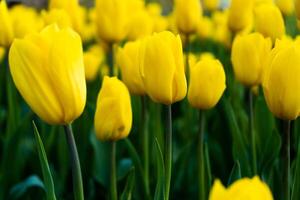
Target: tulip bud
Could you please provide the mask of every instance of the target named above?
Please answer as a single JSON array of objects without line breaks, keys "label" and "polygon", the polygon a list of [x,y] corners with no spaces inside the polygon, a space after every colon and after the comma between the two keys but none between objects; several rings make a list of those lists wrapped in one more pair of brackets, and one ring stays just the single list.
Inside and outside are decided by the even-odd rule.
[{"label": "tulip bud", "polygon": [[91,81],[93,81],[96,77],[99,71],[99,68],[105,58],[105,55],[103,49],[97,44],[93,46],[88,50],[88,51],[84,53],[84,58],[85,74],[86,80]]},{"label": "tulip bud", "polygon": [[126,43],[126,45],[118,50],[117,59],[118,66],[121,68],[122,78],[122,79],[132,94],[141,95],[145,94],[145,91],[139,67],[140,59],[139,53],[140,47],[141,42],[138,40],[137,41],[131,42]]},{"label": "tulip bud", "polygon": [[255,23],[255,30],[261,33],[266,37],[270,37],[274,41],[278,38],[282,38],[282,37],[285,33],[285,27],[283,18],[279,8],[272,4],[261,4],[254,9]]},{"label": "tulip bud", "polygon": [[220,2],[220,0],[205,0],[203,1],[204,7],[204,8],[210,11],[213,11],[219,8]]},{"label": "tulip bud", "polygon": [[62,9],[52,9],[48,11],[43,11],[42,14],[45,25],[49,25],[55,23],[61,28],[72,27],[71,19],[70,18],[66,11]]},{"label": "tulip bud", "polygon": [[211,191],[210,190],[209,200],[221,200],[219,199],[226,200],[239,199],[248,200],[252,199],[259,200],[273,200],[273,197],[268,185],[260,180],[259,177],[256,176],[251,179],[249,178],[243,178],[239,180],[238,180],[232,184],[226,189],[219,180],[216,180],[213,185]]},{"label": "tulip bud", "polygon": [[300,94],[299,90],[300,86],[300,64],[299,60],[300,54],[300,45],[297,41],[293,43],[285,41],[277,41],[275,47],[271,52],[267,60],[263,80],[263,89],[267,104],[272,113],[279,118],[289,120],[295,119],[299,116],[300,112]]},{"label": "tulip bud", "polygon": [[241,31],[242,30],[248,26],[251,22],[253,15],[253,9],[254,1],[252,0],[231,0],[229,11],[228,25],[231,30],[235,32]]},{"label": "tulip bud", "polygon": [[204,56],[200,61],[190,68],[190,81],[188,93],[188,100],[191,105],[196,108],[201,109],[209,109],[215,106],[221,97],[226,87],[225,73],[222,65],[219,60],[213,58],[209,56]]},{"label": "tulip bud", "polygon": [[84,74],[84,70],[81,39],[79,35],[70,29],[60,29],[55,25],[48,26],[39,33],[29,35],[22,39],[16,39],[12,44],[9,54],[9,59],[11,74],[17,88],[25,100],[36,114],[45,121],[51,124],[68,124],[77,118],[83,111],[86,100],[86,86]]},{"label": "tulip bud", "polygon": [[141,60],[140,71],[146,92],[150,96],[153,101],[169,105],[175,102],[182,100],[186,94],[187,86],[184,69],[183,54],[181,41],[179,35],[176,36],[172,33],[168,31],[164,31],[159,33],[155,33],[151,36],[146,37],[142,42],[141,47]]},{"label": "tulip bud", "polygon": [[1,47],[0,48],[0,64],[1,62],[4,58],[5,54],[5,48]]},{"label": "tulip bud", "polygon": [[122,40],[126,37],[129,30],[129,18],[130,12],[128,4],[128,0],[96,0],[96,18],[97,32],[99,37],[103,40],[107,42],[117,42]]},{"label": "tulip bud", "polygon": [[0,1],[0,38],[0,46],[9,47],[13,39],[13,28],[12,24],[11,19],[8,12],[6,2],[7,1],[4,0]]},{"label": "tulip bud", "polygon": [[97,106],[94,120],[96,135],[99,140],[106,141],[113,141],[121,139],[127,137],[130,132],[132,124],[132,114],[130,97],[129,92],[127,88],[124,83],[123,83],[115,77],[111,77],[105,76],[102,85],[101,89],[98,96],[97,102]]},{"label": "tulip bud", "polygon": [[263,67],[264,62],[266,57],[271,49],[272,43],[270,38],[266,39],[259,33],[253,33],[246,35],[238,35],[234,40],[232,48],[231,58],[233,66],[234,74],[238,81],[247,86],[254,86],[260,84],[262,79]]},{"label": "tulip bud", "polygon": [[294,9],[294,0],[276,0],[276,2],[275,0],[276,4],[280,10],[284,15],[291,15],[293,13]]},{"label": "tulip bud", "polygon": [[129,25],[129,29],[128,38],[130,40],[135,40],[140,38],[151,34],[153,30],[153,20],[147,12],[143,9],[137,11],[131,18]]},{"label": "tulip bud", "polygon": [[161,15],[162,11],[161,5],[159,3],[155,3],[151,2],[153,3],[148,3],[146,8],[151,17],[153,21],[153,32],[160,32],[166,30],[168,26],[168,21],[165,17]]},{"label": "tulip bud", "polygon": [[176,22],[177,27],[179,31],[183,33],[188,34],[196,32],[199,23],[201,18],[202,12],[202,10],[201,5],[199,0],[175,0],[174,9],[174,11]]}]

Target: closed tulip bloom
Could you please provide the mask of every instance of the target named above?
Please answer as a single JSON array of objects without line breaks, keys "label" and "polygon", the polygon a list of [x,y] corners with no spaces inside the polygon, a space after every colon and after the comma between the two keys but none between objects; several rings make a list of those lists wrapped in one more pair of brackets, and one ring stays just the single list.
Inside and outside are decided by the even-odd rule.
[{"label": "closed tulip bloom", "polygon": [[59,29],[56,25],[52,25],[45,28],[39,33],[29,35],[22,39],[16,39],[12,44],[9,54],[9,59],[11,74],[14,82],[18,90],[34,112],[42,119],[50,124],[68,124],[78,117],[83,111],[86,100],[86,86],[84,74],[84,70],[81,39],[78,34],[70,29]]},{"label": "closed tulip bloom", "polygon": [[96,0],[96,17],[97,33],[99,37],[103,40],[107,42],[117,42],[122,40],[126,37],[129,30],[129,17],[130,13],[128,2],[128,0]]},{"label": "closed tulip bloom", "polygon": [[85,76],[87,81],[92,81],[96,78],[99,71],[99,69],[105,58],[105,54],[102,48],[97,44],[95,45],[94,45],[86,52],[84,52],[84,60],[85,72]]},{"label": "closed tulip bloom", "polygon": [[50,25],[54,23],[55,23],[61,28],[72,27],[72,23],[70,18],[67,12],[63,9],[52,9],[48,11],[43,11],[42,14],[45,25]]},{"label": "closed tulip bloom", "polygon": [[102,85],[101,89],[98,96],[97,102],[97,106],[94,120],[96,135],[99,140],[106,141],[115,141],[127,137],[130,132],[132,124],[132,114],[130,97],[129,92],[127,88],[124,83],[119,80],[115,77],[111,77],[105,76]]},{"label": "closed tulip bloom", "polygon": [[226,87],[225,73],[222,65],[219,60],[213,58],[209,56],[204,56],[200,61],[190,68],[190,81],[188,93],[188,100],[191,105],[196,108],[201,109],[209,109],[215,106],[221,97]]},{"label": "closed tulip bloom", "polygon": [[300,112],[300,94],[299,90],[300,86],[300,63],[299,59],[300,53],[300,47],[298,42],[292,43],[290,42],[278,41],[275,46],[267,60],[266,65],[266,69],[264,73],[263,84],[263,89],[267,104],[272,113],[277,117],[283,119],[290,120],[294,120],[299,116]]},{"label": "closed tulip bloom", "polygon": [[128,39],[131,40],[135,40],[140,38],[151,34],[153,30],[153,26],[154,26],[153,20],[146,10],[142,9],[141,10],[136,12],[131,18],[129,25]]},{"label": "closed tulip bloom", "polygon": [[202,10],[201,5],[199,0],[175,0],[174,5],[174,12],[176,23],[176,25],[179,31],[183,33],[188,34],[196,32],[199,23],[202,16]]},{"label": "closed tulip bloom", "polygon": [[235,32],[241,31],[242,30],[248,26],[251,22],[253,16],[253,12],[254,0],[231,0],[230,6],[229,8],[228,25],[231,30]]},{"label": "closed tulip bloom", "polygon": [[187,85],[185,76],[184,67],[182,47],[181,40],[179,35],[176,36],[172,33],[168,31],[164,31],[159,33],[155,33],[151,36],[149,36],[142,41],[141,52],[141,61],[140,70],[145,89],[147,93],[153,101],[169,105],[175,102],[182,100],[186,95],[187,89]]},{"label": "closed tulip bloom", "polygon": [[118,65],[121,69],[122,77],[122,79],[128,88],[130,92],[131,93],[137,95],[144,95],[145,93],[144,85],[142,79],[139,68],[140,58],[139,52],[141,43],[140,40],[136,40],[138,41],[130,42],[126,43],[126,45],[118,50],[117,61]]},{"label": "closed tulip bloom", "polygon": [[204,8],[210,11],[213,11],[219,8],[220,2],[220,0],[205,0],[203,1],[204,7]]},{"label": "closed tulip bloom", "polygon": [[5,53],[5,48],[1,47],[0,48],[0,62],[4,59]]},{"label": "closed tulip bloom", "polygon": [[262,82],[263,65],[266,57],[271,50],[272,43],[270,38],[266,39],[259,33],[253,33],[246,35],[238,35],[235,39],[233,43],[231,55],[231,59],[233,66],[234,74],[238,81],[247,86],[253,86],[258,85]]},{"label": "closed tulip bloom", "polygon": [[239,180],[236,181],[227,188],[225,188],[219,180],[216,180],[213,185],[211,191],[210,190],[209,200],[263,200],[273,200],[273,197],[268,185],[260,180],[259,177],[256,176],[251,179],[249,178],[243,178]]},{"label": "closed tulip bloom", "polygon": [[284,15],[291,15],[293,13],[294,9],[294,0],[276,0],[276,2],[275,0],[276,4],[280,10]]},{"label": "closed tulip bloom", "polygon": [[13,33],[13,28],[12,24],[11,19],[8,12],[6,2],[7,1],[4,0],[0,1],[0,38],[0,46],[9,47],[12,41],[14,36]]},{"label": "closed tulip bloom", "polygon": [[266,37],[270,37],[274,41],[278,38],[282,38],[283,35],[284,37],[285,31],[285,27],[283,17],[279,9],[279,8],[272,4],[262,4],[258,6],[257,6],[254,11],[254,20],[256,32],[257,31],[261,33]]},{"label": "closed tulip bloom", "polygon": [[295,5],[294,3],[295,7],[295,10],[297,19],[300,20],[300,0],[295,0]]}]

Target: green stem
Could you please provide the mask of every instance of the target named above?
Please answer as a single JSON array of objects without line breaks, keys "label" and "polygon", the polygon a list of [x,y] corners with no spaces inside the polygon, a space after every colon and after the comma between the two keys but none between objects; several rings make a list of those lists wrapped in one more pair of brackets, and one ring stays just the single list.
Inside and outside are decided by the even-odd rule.
[{"label": "green stem", "polygon": [[249,119],[250,129],[251,141],[252,157],[252,161],[253,175],[256,175],[257,173],[257,163],[256,146],[256,141],[254,127],[254,122],[253,105],[253,93],[250,88],[249,91]]},{"label": "green stem", "polygon": [[144,163],[144,177],[146,185],[146,190],[148,195],[149,193],[149,143],[148,124],[148,120],[147,101],[147,97],[145,96],[141,96],[142,106],[142,110],[141,114],[142,114],[142,136],[142,143]]},{"label": "green stem", "polygon": [[107,61],[109,68],[109,76],[114,76],[114,54],[113,43],[109,43],[108,46]]},{"label": "green stem", "polygon": [[206,191],[205,185],[206,187],[205,178],[205,173],[204,154],[204,138],[205,120],[205,115],[204,111],[199,111],[199,129],[198,138],[199,136],[198,143],[198,167],[199,171],[198,175],[199,187],[199,200],[205,200],[206,198],[205,190]]},{"label": "green stem", "polygon": [[64,128],[68,145],[69,151],[71,158],[72,171],[73,181],[74,199],[77,200],[84,200],[84,195],[82,179],[81,171],[80,162],[76,145],[75,141],[71,124],[67,125],[65,125]]},{"label": "green stem", "polygon": [[166,176],[165,193],[165,200],[168,200],[169,198],[170,186],[171,181],[172,163],[172,109],[171,105],[168,105],[167,107],[168,111],[167,120],[167,131],[165,135],[165,170]]},{"label": "green stem", "polygon": [[290,200],[290,185],[291,179],[290,181],[291,176],[290,171],[290,127],[291,121],[289,120],[285,121],[284,122],[284,136],[283,134],[284,142],[284,173],[283,173],[284,197],[285,200]]},{"label": "green stem", "polygon": [[116,170],[116,143],[114,140],[111,145],[111,166],[110,183],[110,190],[111,200],[116,200],[118,199],[117,192],[117,187]]}]

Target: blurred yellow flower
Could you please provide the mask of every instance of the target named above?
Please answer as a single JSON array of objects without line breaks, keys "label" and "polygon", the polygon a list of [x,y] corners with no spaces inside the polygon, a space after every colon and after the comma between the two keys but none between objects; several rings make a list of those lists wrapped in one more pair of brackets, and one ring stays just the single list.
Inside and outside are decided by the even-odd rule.
[{"label": "blurred yellow flower", "polygon": [[144,95],[145,91],[139,67],[140,59],[141,59],[139,54],[141,41],[137,40],[132,42],[127,42],[125,46],[123,48],[119,48],[117,56],[117,63],[120,68],[121,68],[122,78],[123,81],[126,85],[131,93],[137,95]]},{"label": "blurred yellow flower", "polygon": [[124,83],[119,80],[115,77],[111,77],[105,76],[99,94],[98,93],[97,106],[94,121],[96,135],[99,140],[106,141],[115,141],[127,137],[130,132],[132,124],[132,117],[131,102],[129,92],[127,88]]},{"label": "blurred yellow flower", "polygon": [[176,36],[172,33],[168,31],[164,31],[159,33],[155,33],[151,36],[146,37],[142,42],[141,47],[141,65],[140,70],[145,89],[147,93],[153,101],[161,103],[168,105],[181,100],[186,96],[187,86],[184,69],[183,56],[182,46],[179,34]]},{"label": "blurred yellow flower", "polygon": [[6,1],[2,0],[4,1],[0,1],[0,39],[0,46],[9,47],[14,37],[12,22],[7,8]]},{"label": "blurred yellow flower", "polygon": [[96,78],[99,71],[99,69],[102,63],[104,62],[105,58],[105,54],[102,48],[97,44],[96,44],[89,48],[90,49],[86,52],[84,52],[84,60],[85,72],[85,76],[87,81],[92,81]]},{"label": "blurred yellow flower", "polygon": [[234,74],[238,81],[247,86],[252,86],[261,84],[263,69],[264,62],[271,49],[272,45],[270,38],[266,39],[259,33],[252,33],[245,35],[239,35],[235,38],[233,43],[231,55],[231,59],[233,66]]},{"label": "blurred yellow flower", "polygon": [[206,39],[212,37],[213,32],[214,28],[213,30],[213,24],[210,18],[205,16],[200,20],[199,26],[198,24],[197,32],[200,38],[202,38]]},{"label": "blurred yellow flower", "polygon": [[254,0],[231,0],[230,6],[229,8],[228,25],[230,29],[234,32],[236,32],[240,31],[248,26],[251,22],[253,16],[253,12]]},{"label": "blurred yellow flower", "polygon": [[155,3],[151,2],[153,3],[148,3],[146,8],[153,21],[153,32],[160,32],[166,30],[168,26],[168,21],[166,17],[161,15],[162,13],[162,9],[159,3]]},{"label": "blurred yellow flower", "polygon": [[141,9],[138,11],[136,11],[130,19],[129,26],[128,39],[131,40],[135,40],[151,34],[153,31],[153,20],[146,10],[145,9]]},{"label": "blurred yellow flower", "polygon": [[204,9],[211,11],[213,11],[219,8],[220,4],[220,0],[204,0],[203,3],[204,7],[203,5]]},{"label": "blurred yellow flower", "polygon": [[174,13],[177,27],[179,31],[185,34],[190,34],[196,32],[197,30],[198,25],[202,16],[202,8],[199,0],[175,0],[174,5]]},{"label": "blurred yellow flower", "polygon": [[10,49],[9,56],[10,69],[12,77],[17,88],[25,100],[36,114],[45,121],[51,124],[68,124],[78,117],[83,111],[86,100],[86,86],[84,74],[83,56],[81,40],[79,35],[70,29],[60,29],[55,25],[51,25],[42,30],[40,33],[31,34],[22,39],[15,39]]},{"label": "blurred yellow flower", "polygon": [[216,11],[212,14],[213,28],[214,32],[213,30],[212,36],[213,40],[222,44],[228,47],[231,45],[231,33],[228,27],[228,11],[226,10],[222,11]]},{"label": "blurred yellow flower", "polygon": [[268,185],[260,180],[259,177],[256,176],[251,179],[249,178],[243,178],[239,180],[236,181],[226,189],[219,180],[215,180],[215,181],[210,192],[209,199],[210,200],[273,200],[273,197]]},{"label": "blurred yellow flower", "polygon": [[254,8],[254,15],[255,27],[256,31],[261,33],[266,37],[270,37],[274,42],[278,37],[280,40],[285,33],[285,27],[283,18],[279,8],[272,4],[262,4]]},{"label": "blurred yellow flower", "polygon": [[5,53],[5,48],[4,47],[0,47],[0,62],[4,59]]},{"label": "blurred yellow flower", "polygon": [[294,3],[295,7],[295,10],[297,19],[300,20],[300,0],[295,0],[295,5]]},{"label": "blurred yellow flower", "polygon": [[226,82],[225,73],[222,65],[219,60],[213,58],[213,55],[209,54],[206,54],[200,57],[200,61],[194,65],[190,67],[190,80],[188,94],[188,100],[192,107],[200,109],[209,109],[215,106],[221,97],[226,87]]},{"label": "blurred yellow flower", "polygon": [[295,119],[299,116],[300,112],[300,94],[299,90],[300,86],[300,63],[299,59],[300,55],[300,46],[299,42],[295,42],[283,41],[278,40],[275,45],[268,58],[266,63],[265,68],[263,80],[263,89],[267,104],[272,113],[279,118],[291,120]]},{"label": "blurred yellow flower", "polygon": [[293,13],[294,9],[294,0],[275,0],[276,5],[277,5],[281,12],[285,15],[291,15]]},{"label": "blurred yellow flower", "polygon": [[61,28],[72,27],[71,19],[70,18],[66,11],[62,9],[52,9],[48,11],[42,11],[42,15],[44,22],[44,23],[46,26],[55,23]]}]

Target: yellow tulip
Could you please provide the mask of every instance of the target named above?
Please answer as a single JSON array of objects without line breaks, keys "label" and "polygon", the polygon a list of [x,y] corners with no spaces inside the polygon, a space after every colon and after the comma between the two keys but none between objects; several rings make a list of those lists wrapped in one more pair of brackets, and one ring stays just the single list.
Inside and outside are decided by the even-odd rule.
[{"label": "yellow tulip", "polygon": [[272,113],[279,118],[291,120],[295,119],[299,116],[300,112],[300,93],[298,88],[300,87],[300,63],[299,59],[300,53],[300,46],[299,42],[277,41],[273,50],[268,58],[266,63],[263,81],[263,89],[267,104]]},{"label": "yellow tulip", "polygon": [[236,32],[240,31],[248,26],[251,22],[253,15],[253,11],[254,1],[252,0],[231,0],[231,3],[229,8],[228,25],[231,30],[235,32]]},{"label": "yellow tulip", "polygon": [[105,58],[105,54],[102,48],[97,44],[95,45],[94,45],[86,52],[84,52],[84,58],[85,74],[86,80],[91,81],[95,80],[99,71],[99,69],[102,63],[104,62]]},{"label": "yellow tulip", "polygon": [[199,23],[202,16],[202,10],[201,5],[199,0],[175,0],[174,5],[174,13],[177,27],[179,31],[185,34],[190,34],[196,32]]},{"label": "yellow tulip", "polygon": [[226,87],[226,82],[225,73],[222,65],[219,60],[212,58],[212,55],[208,54],[201,57],[199,62],[198,62],[193,66],[190,67],[190,81],[188,93],[188,100],[192,107],[200,109],[209,109],[215,106],[221,97]]},{"label": "yellow tulip", "polygon": [[45,25],[50,25],[54,23],[55,23],[61,28],[72,27],[71,19],[70,18],[66,11],[62,9],[52,9],[48,11],[43,11],[42,14]]},{"label": "yellow tulip", "polygon": [[284,15],[291,15],[293,13],[294,9],[294,0],[276,0],[276,2],[275,0],[276,4],[281,11]]},{"label": "yellow tulip", "polygon": [[78,34],[70,29],[59,29],[56,25],[52,25],[45,28],[39,33],[31,34],[22,39],[16,39],[12,44],[9,54],[9,59],[11,74],[17,88],[25,100],[36,114],[45,121],[51,124],[68,124],[78,117],[83,111],[86,100],[86,86],[84,74],[84,70],[81,39]]},{"label": "yellow tulip", "polygon": [[228,24],[228,11],[215,11],[212,15],[213,27],[212,38],[213,40],[222,44],[228,47],[231,45],[231,40],[232,36],[227,24]]},{"label": "yellow tulip", "polygon": [[102,85],[101,89],[98,95],[96,111],[94,121],[96,135],[99,140],[106,141],[115,141],[127,137],[130,132],[132,124],[132,114],[130,97],[129,92],[127,88],[124,83],[119,80],[115,77],[111,77],[105,76]]},{"label": "yellow tulip", "polygon": [[126,43],[126,45],[118,50],[117,59],[118,66],[121,68],[122,78],[122,79],[128,88],[130,92],[131,93],[137,95],[144,95],[145,91],[141,75],[140,74],[139,64],[140,60],[139,52],[141,43],[138,39],[137,41],[131,42]]},{"label": "yellow tulip", "polygon": [[238,35],[235,39],[233,43],[231,55],[231,60],[233,65],[233,69],[236,77],[238,81],[247,86],[253,86],[258,85],[262,82],[263,65],[266,58],[271,49],[272,43],[270,38],[266,39],[259,33],[252,33],[247,35]]},{"label": "yellow tulip", "polygon": [[295,5],[294,3],[295,8],[296,16],[299,21],[300,19],[300,0],[295,0]]},{"label": "yellow tulip", "polygon": [[153,20],[146,10],[142,9],[138,11],[131,17],[129,24],[128,40],[135,40],[137,39],[151,34],[153,30]]},{"label": "yellow tulip", "polygon": [[226,189],[219,180],[216,180],[213,185],[211,191],[210,190],[209,200],[263,200],[273,200],[273,197],[268,185],[260,180],[259,177],[256,176],[251,179],[249,178],[243,178],[239,180],[238,180],[232,184]]},{"label": "yellow tulip", "polygon": [[1,47],[0,48],[0,62],[4,59],[5,53],[5,48]]},{"label": "yellow tulip", "polygon": [[103,40],[107,42],[113,43],[114,42],[118,42],[122,40],[127,36],[129,29],[129,18],[130,12],[133,12],[134,10],[130,10],[128,0],[96,0],[96,18],[97,32],[99,37]]},{"label": "yellow tulip", "polygon": [[3,0],[1,1],[0,2],[0,40],[0,46],[9,47],[12,41],[14,36],[13,32],[13,28],[10,16],[7,8],[6,2],[7,1]]},{"label": "yellow tulip", "polygon": [[141,61],[140,70],[146,93],[150,96],[153,101],[169,105],[173,103],[181,100],[185,97],[187,89],[187,85],[185,76],[184,67],[182,47],[181,41],[179,35],[176,36],[172,33],[168,31],[164,31],[159,33],[155,33],[151,36],[146,37],[142,42],[141,47]]},{"label": "yellow tulip", "polygon": [[204,7],[204,8],[210,11],[213,11],[219,8],[220,4],[220,0],[205,0],[203,1]]},{"label": "yellow tulip", "polygon": [[282,37],[285,33],[285,27],[283,18],[279,8],[272,4],[261,4],[254,9],[255,23],[255,30],[261,33],[266,37],[270,37],[274,41],[278,38],[282,38]]},{"label": "yellow tulip", "polygon": [[212,36],[214,28],[213,30],[213,24],[210,18],[205,16],[204,16],[201,20],[198,26],[197,31],[198,35],[202,38],[207,39],[205,38],[210,38]]}]

